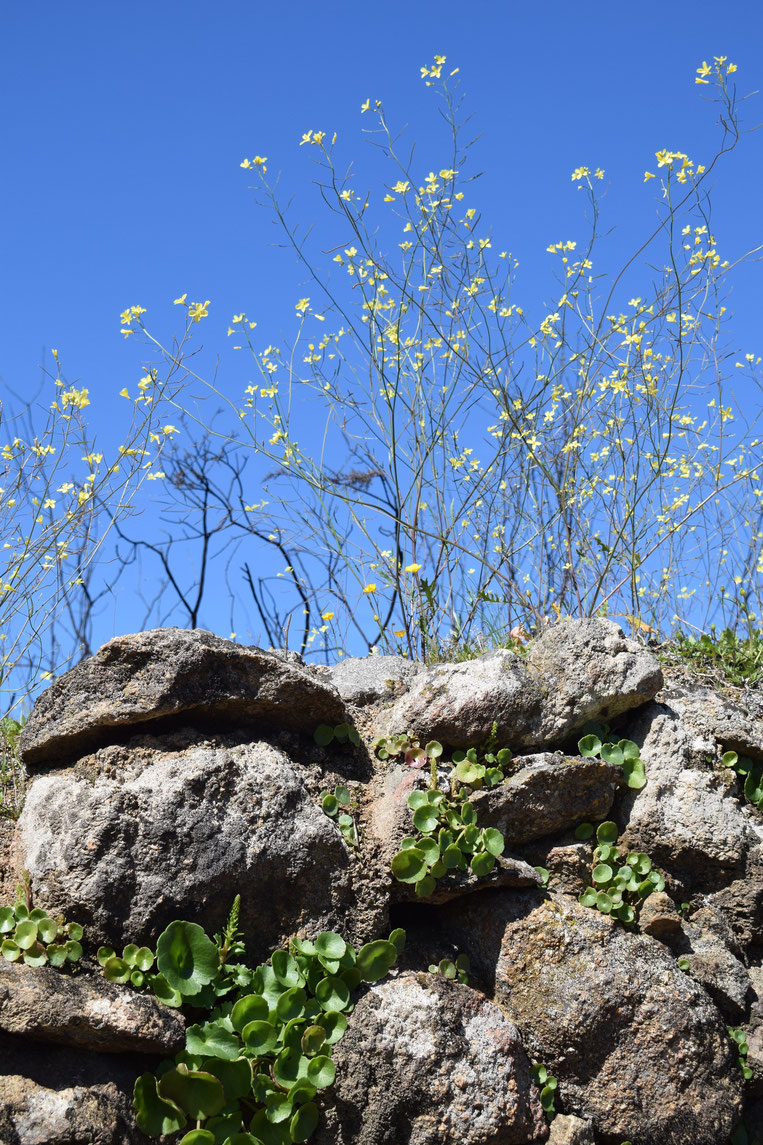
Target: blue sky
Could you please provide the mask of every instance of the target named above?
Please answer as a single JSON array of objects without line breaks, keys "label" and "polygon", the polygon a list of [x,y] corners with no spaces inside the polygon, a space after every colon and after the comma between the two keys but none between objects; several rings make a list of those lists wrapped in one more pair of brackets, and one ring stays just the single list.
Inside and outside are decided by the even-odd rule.
[{"label": "blue sky", "polygon": [[[763,16],[756,2],[599,3],[421,2],[264,4],[239,0],[135,0],[130,4],[42,1],[5,7],[0,45],[4,173],[0,186],[0,384],[26,396],[34,391],[52,346],[58,349],[68,379],[90,388],[92,426],[103,442],[113,441],[124,413],[117,392],[135,382],[141,355],[119,333],[119,312],[136,302],[147,309],[147,321],[168,337],[177,318],[170,303],[180,293],[212,302],[203,340],[220,356],[220,386],[237,389],[241,377],[224,334],[232,314],[245,308],[271,342],[289,329],[304,283],[292,256],[272,246],[274,231],[266,212],[254,207],[250,176],[238,166],[245,155],[265,154],[298,215],[308,223],[318,215],[308,157],[298,140],[309,127],[337,131],[348,155],[359,157],[371,182],[375,159],[363,137],[360,105],[367,97],[383,99],[389,118],[419,142],[422,169],[438,163],[437,119],[418,70],[439,52],[458,68],[476,135],[473,168],[485,171],[473,194],[498,241],[519,259],[522,294],[540,299],[550,289],[545,246],[582,229],[582,206],[569,175],[581,163],[605,168],[607,248],[614,264],[654,220],[655,198],[642,179],[658,148],[682,149],[700,161],[713,150],[715,113],[692,82],[697,64],[720,53],[737,62],[739,92],[753,91],[763,83]],[[761,241],[762,134],[751,134],[719,172],[714,195],[714,229],[727,257],[734,259]],[[760,266],[753,263],[739,272],[732,301],[734,342],[760,352]],[[103,622],[102,638],[130,629],[137,615],[127,598]],[[747,128],[763,118],[760,99],[742,113]]]}]

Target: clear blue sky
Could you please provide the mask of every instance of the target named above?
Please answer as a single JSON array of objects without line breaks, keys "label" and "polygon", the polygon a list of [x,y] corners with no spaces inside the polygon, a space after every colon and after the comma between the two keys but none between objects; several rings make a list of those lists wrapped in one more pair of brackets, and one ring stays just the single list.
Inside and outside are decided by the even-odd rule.
[{"label": "clear blue sky", "polygon": [[[476,134],[475,166],[485,172],[475,196],[498,241],[519,257],[522,295],[540,299],[548,289],[547,242],[582,231],[581,203],[569,178],[581,163],[606,170],[605,223],[618,227],[609,241],[614,264],[654,219],[654,196],[641,180],[658,148],[681,149],[701,162],[714,148],[713,112],[692,80],[699,62],[722,53],[737,63],[740,93],[763,87],[763,15],[757,0],[612,3],[424,2],[267,4],[241,0],[135,0],[131,3],[41,1],[4,7],[0,40],[3,178],[0,182],[0,384],[27,395],[35,390],[43,356],[56,346],[68,377],[91,389],[93,426],[108,441],[126,412],[117,391],[135,381],[139,354],[119,334],[119,313],[136,302],[147,308],[147,320],[168,335],[176,318],[170,302],[181,293],[213,301],[203,341],[221,352],[221,385],[233,365],[224,333],[232,314],[245,308],[274,343],[290,327],[302,284],[293,257],[272,247],[273,229],[266,214],[252,205],[251,177],[238,166],[245,155],[264,154],[306,222],[318,213],[309,185],[311,169],[298,138],[310,127],[337,131],[349,154],[365,154],[359,105],[367,97],[383,99],[390,119],[420,141],[422,166],[428,168],[428,140],[436,119],[418,70],[440,52],[458,67]],[[718,174],[713,225],[725,257],[733,259],[761,241],[760,207],[763,178],[763,133],[751,134]],[[761,352],[759,267],[740,272],[731,306],[738,346]],[[104,624],[130,630],[131,614],[128,600]],[[742,113],[747,128],[763,118],[761,98]]]}]

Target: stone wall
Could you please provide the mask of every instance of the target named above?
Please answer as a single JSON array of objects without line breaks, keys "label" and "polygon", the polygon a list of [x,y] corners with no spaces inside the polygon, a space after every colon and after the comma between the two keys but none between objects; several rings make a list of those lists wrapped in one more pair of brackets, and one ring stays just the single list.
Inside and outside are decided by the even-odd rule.
[{"label": "stone wall", "polygon": [[[392,656],[347,660],[330,669],[305,666],[297,657],[237,645],[202,631],[163,629],[114,639],[61,678],[38,700],[23,735],[22,751],[31,779],[23,811],[3,857],[7,883],[27,878],[34,904],[83,925],[85,953],[79,974],[0,960],[0,1142],[4,1145],[93,1145],[144,1142],[130,1106],[134,1078],[183,1046],[187,1017],[144,992],[105,981],[93,954],[98,945],[152,944],[173,919],[196,921],[211,934],[223,926],[234,895],[241,894],[240,925],[252,963],[289,940],[329,929],[357,946],[404,926],[409,940],[398,967],[383,981],[360,988],[346,1034],[334,1050],[337,1074],[313,1139],[316,1145],[563,1145],[728,1145],[763,1139],[763,866],[763,816],[744,796],[735,774],[719,761],[724,750],[763,760],[763,726],[748,696],[731,698],[686,677],[665,680],[657,660],[608,621],[569,621],[547,631],[521,656],[501,650],[461,664],[427,668]],[[471,794],[479,824],[501,830],[506,848],[485,877],[454,868],[425,900],[390,874],[390,860],[413,830],[408,794],[428,786],[429,771],[373,751],[378,738],[403,732],[451,750],[483,745],[490,736],[513,751],[505,781]],[[593,840],[580,839],[580,823],[614,822],[624,849],[649,856],[665,880],[629,925],[578,901],[591,879]],[[592,720],[609,725],[611,738],[637,744],[647,784],[628,786],[618,760],[580,755],[578,740]],[[322,794],[339,783],[352,794],[357,844],[322,810]],[[548,1126],[530,1066],[540,1061],[557,1080],[556,1117]],[[471,959],[469,985],[427,971],[460,951]],[[317,724],[357,728],[359,742],[315,743]],[[727,1026],[747,1031],[749,1079],[743,1078]]]}]

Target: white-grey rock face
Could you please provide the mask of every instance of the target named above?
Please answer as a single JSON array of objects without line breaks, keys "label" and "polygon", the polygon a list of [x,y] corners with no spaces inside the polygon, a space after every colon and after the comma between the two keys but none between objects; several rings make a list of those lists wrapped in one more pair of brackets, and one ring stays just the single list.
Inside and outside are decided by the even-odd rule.
[{"label": "white-grey rock face", "polygon": [[330,668],[331,680],[344,701],[355,705],[372,704],[393,700],[406,691],[417,675],[424,670],[420,663],[411,661],[399,656],[377,655],[361,658],[348,657]]},{"label": "white-grey rock face", "polygon": [[499,745],[506,744],[515,750],[544,747],[564,740],[590,720],[608,720],[651,699],[663,684],[662,672],[653,656],[633,641],[627,640],[616,623],[603,620],[570,620],[546,632],[530,648],[526,659],[502,649],[463,663],[439,665],[417,674],[405,695],[378,715],[376,725],[379,736],[410,729],[451,746],[463,747],[483,743],[496,723]]},{"label": "white-grey rock face", "polygon": [[306,927],[312,931],[342,927],[354,904],[349,881],[350,852],[335,825],[310,796],[293,762],[281,751],[265,743],[241,743],[224,746],[201,742],[177,749],[173,736],[144,739],[143,746],[102,748],[74,771],[54,772],[33,781],[16,831],[21,866],[29,871],[35,895],[43,906],[85,924],[92,941],[116,943],[151,941],[173,918],[201,919],[209,932],[221,928],[236,892],[242,896],[241,926],[247,937],[250,957],[264,956],[286,936]]},{"label": "white-grey rock face", "polygon": [[404,1140],[409,1145],[525,1145],[546,1141],[547,1131],[538,1095],[518,1033],[498,1007],[468,987],[427,974],[406,973],[371,987],[361,998],[349,1020],[347,1032],[333,1055],[337,1066],[336,1105],[323,1132],[319,1132],[313,1145],[396,1145]]}]

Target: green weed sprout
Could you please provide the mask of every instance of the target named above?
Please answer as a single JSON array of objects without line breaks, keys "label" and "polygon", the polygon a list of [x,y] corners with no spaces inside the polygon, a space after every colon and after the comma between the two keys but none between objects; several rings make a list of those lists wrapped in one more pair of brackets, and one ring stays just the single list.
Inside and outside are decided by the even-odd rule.
[{"label": "green weed sprout", "polygon": [[457,981],[462,984],[468,985],[470,964],[468,956],[464,954],[459,954],[454,961],[449,959],[443,959],[437,964],[430,964],[428,968],[429,973],[439,975],[448,979]]},{"label": "green weed sprout", "polygon": [[744,793],[749,802],[759,809],[763,810],[763,763],[757,761],[753,762],[749,757],[739,755],[734,751],[728,751],[723,754],[721,762],[725,767],[733,769],[743,781]]},{"label": "green weed sprout", "polygon": [[549,1073],[546,1066],[541,1063],[534,1063],[531,1068],[531,1073],[534,1081],[539,1085],[541,1104],[549,1124],[556,1117],[555,1102],[557,1087],[557,1079]]},{"label": "green weed sprout", "polygon": [[26,965],[37,967],[48,964],[57,968],[78,963],[83,953],[81,942],[84,928],[75,922],[66,923],[62,917],[52,919],[45,910],[40,908],[30,909],[29,900],[20,895],[13,907],[0,907],[0,955],[9,962],[23,961]]},{"label": "green weed sprout", "polygon": [[643,762],[640,758],[639,748],[633,741],[622,739],[616,743],[607,742],[603,743],[597,734],[589,734],[581,739],[578,743],[578,749],[581,756],[591,758],[600,757],[605,761],[622,767],[626,786],[637,790],[643,788],[646,783],[646,776]]},{"label": "green weed sprout", "polygon": [[742,1029],[729,1026],[727,1028],[729,1036],[733,1041],[737,1050],[739,1067],[745,1080],[750,1080],[753,1076],[753,1071],[746,1063],[747,1054],[749,1049],[745,1033]]},{"label": "green weed sprout", "polygon": [[321,807],[325,814],[336,821],[337,825],[345,840],[353,848],[358,846],[358,832],[355,817],[355,800],[348,788],[342,785],[334,787],[334,793],[324,792],[321,796]]},{"label": "green weed sprout", "polygon": [[[615,822],[607,821],[600,824],[596,831],[597,845],[593,852],[592,883],[578,898],[582,905],[596,909],[617,919],[627,925],[634,923],[641,904],[653,891],[663,891],[665,885],[663,875],[653,867],[651,859],[644,853],[629,852],[623,855],[616,845],[618,830]],[[577,838],[589,838],[592,833],[592,824],[581,824],[576,831]]]},{"label": "green weed sprout", "polygon": [[314,741],[321,746],[327,746],[334,741],[342,745],[349,742],[354,746],[359,746],[361,741],[357,730],[345,722],[335,726],[320,724],[314,732]]}]

